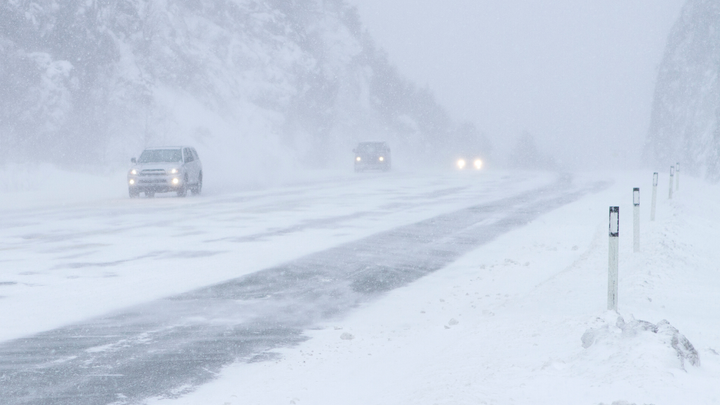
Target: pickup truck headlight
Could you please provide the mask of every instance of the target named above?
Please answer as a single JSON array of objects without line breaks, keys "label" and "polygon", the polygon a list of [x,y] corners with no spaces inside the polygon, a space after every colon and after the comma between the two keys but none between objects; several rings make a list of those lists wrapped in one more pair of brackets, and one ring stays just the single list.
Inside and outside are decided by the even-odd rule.
[{"label": "pickup truck headlight", "polygon": [[130,172],[131,175],[137,175],[138,173],[139,172],[135,169],[132,169]]},{"label": "pickup truck headlight", "polygon": [[175,168],[171,169],[170,173],[172,174],[176,174],[179,173],[179,169]]},{"label": "pickup truck headlight", "polygon": [[172,180],[172,184],[175,185],[179,184],[179,179],[177,178],[173,178]]}]

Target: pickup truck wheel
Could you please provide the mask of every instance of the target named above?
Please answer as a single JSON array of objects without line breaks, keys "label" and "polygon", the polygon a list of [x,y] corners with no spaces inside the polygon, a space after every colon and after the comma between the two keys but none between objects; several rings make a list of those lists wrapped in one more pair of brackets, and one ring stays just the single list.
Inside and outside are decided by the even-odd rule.
[{"label": "pickup truck wheel", "polygon": [[187,174],[184,178],[183,184],[177,191],[177,196],[180,197],[186,197],[187,193],[187,185],[188,179]]},{"label": "pickup truck wheel", "polygon": [[202,176],[202,172],[199,173],[198,182],[195,187],[191,188],[191,190],[192,194],[197,195],[199,195],[200,194],[202,190],[203,180]]}]

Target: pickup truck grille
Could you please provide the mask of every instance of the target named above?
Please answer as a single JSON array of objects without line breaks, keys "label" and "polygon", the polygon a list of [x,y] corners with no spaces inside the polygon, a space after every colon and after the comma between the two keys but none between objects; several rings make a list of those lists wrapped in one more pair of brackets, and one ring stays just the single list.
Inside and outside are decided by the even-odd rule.
[{"label": "pickup truck grille", "polygon": [[164,169],[145,169],[140,172],[140,176],[148,176],[165,175],[166,173]]},{"label": "pickup truck grille", "polygon": [[167,183],[165,179],[140,179],[139,182],[139,184],[165,184]]}]

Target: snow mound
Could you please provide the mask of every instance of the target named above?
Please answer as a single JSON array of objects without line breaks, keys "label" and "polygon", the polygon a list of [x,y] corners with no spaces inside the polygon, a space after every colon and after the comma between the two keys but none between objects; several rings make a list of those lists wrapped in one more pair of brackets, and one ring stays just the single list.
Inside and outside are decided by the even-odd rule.
[{"label": "snow mound", "polygon": [[635,350],[640,350],[643,345],[654,353],[660,355],[654,348],[663,346],[673,350],[680,361],[680,365],[683,369],[687,361],[694,366],[700,366],[699,354],[690,341],[666,320],[662,320],[656,324],[647,321],[632,319],[627,323],[623,317],[611,312],[603,318],[597,318],[594,327],[588,329],[581,337],[582,344],[585,349],[601,346],[606,347],[622,347],[626,348],[631,347]]}]

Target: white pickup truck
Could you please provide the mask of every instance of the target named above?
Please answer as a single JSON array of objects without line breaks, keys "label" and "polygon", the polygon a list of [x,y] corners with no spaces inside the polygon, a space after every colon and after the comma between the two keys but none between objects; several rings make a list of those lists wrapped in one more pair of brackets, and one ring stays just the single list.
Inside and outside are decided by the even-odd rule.
[{"label": "white pickup truck", "polygon": [[203,177],[202,165],[198,155],[194,148],[187,146],[177,146],[173,147],[164,147],[148,148],[143,151],[138,159],[131,158],[133,166],[128,173],[127,178],[130,198],[137,198],[141,192],[147,197],[154,197],[156,192],[176,192],[179,197],[186,197],[188,189],[194,194],[200,194],[202,189]]}]

